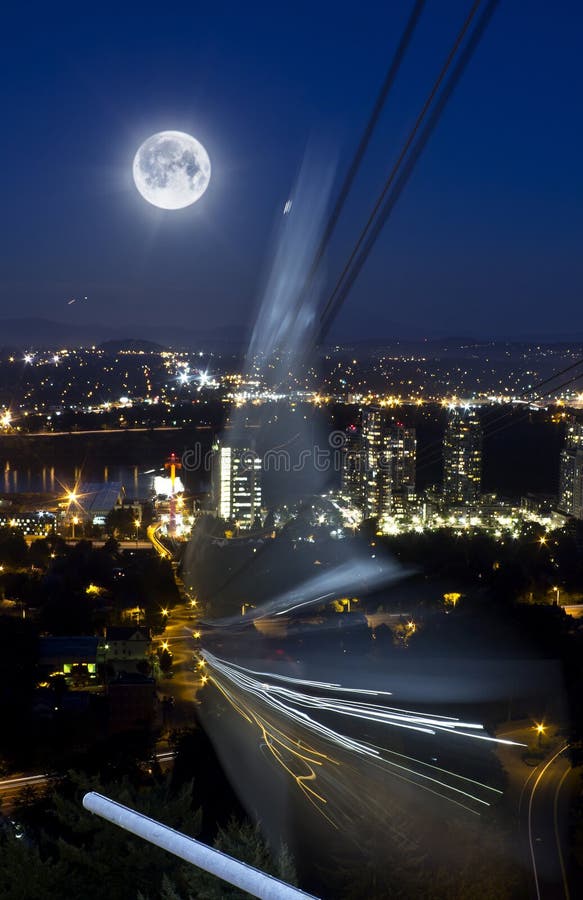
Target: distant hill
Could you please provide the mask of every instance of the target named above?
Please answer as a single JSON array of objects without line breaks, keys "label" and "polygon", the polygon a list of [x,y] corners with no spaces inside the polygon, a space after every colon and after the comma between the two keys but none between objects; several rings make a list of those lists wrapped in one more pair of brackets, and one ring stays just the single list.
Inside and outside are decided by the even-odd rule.
[{"label": "distant hill", "polygon": [[98,323],[82,324],[62,323],[40,317],[0,319],[0,348],[21,351],[38,348],[88,347],[109,344],[115,349],[114,344],[129,346],[133,342],[137,344],[154,344],[161,349],[165,346],[188,349],[218,350],[238,352],[245,349],[249,332],[241,326],[227,326],[211,329],[199,329],[170,324],[152,325],[137,323],[132,327],[133,334],[128,336],[129,327]]},{"label": "distant hill", "polygon": [[[162,350],[166,347],[210,352],[241,353],[247,348],[251,329],[243,326],[229,325],[208,329],[169,323],[150,325],[138,322],[133,326],[98,323],[82,324],[62,323],[40,317],[0,319],[0,349],[18,352],[40,348],[52,348],[101,346],[111,352],[126,349]],[[568,344],[572,346],[583,342],[583,334],[514,335],[503,338],[444,336],[427,335],[423,338],[406,332],[405,328],[395,326],[394,332],[389,329],[378,330],[379,336],[372,338],[358,338],[338,335],[327,344],[358,348],[362,351],[380,347],[418,348],[423,347],[435,353],[438,349],[452,350],[458,347],[483,347],[494,343],[501,346],[505,343],[550,344]]]}]

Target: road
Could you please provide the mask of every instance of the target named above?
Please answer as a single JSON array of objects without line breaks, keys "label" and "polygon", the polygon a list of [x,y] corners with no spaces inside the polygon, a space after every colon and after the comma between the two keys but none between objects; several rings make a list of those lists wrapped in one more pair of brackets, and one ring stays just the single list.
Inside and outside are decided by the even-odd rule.
[{"label": "road", "polygon": [[38,791],[45,788],[51,780],[51,774],[33,774],[19,773],[0,779],[0,812],[5,814],[10,811],[20,794],[27,789]]},{"label": "road", "polygon": [[178,577],[177,582],[183,602],[173,608],[167,618],[165,631],[159,639],[161,645],[170,651],[173,657],[172,678],[161,676],[158,686],[159,694],[174,698],[174,705],[164,724],[171,728],[192,726],[197,692],[202,686],[202,671],[198,670],[194,656],[200,642],[201,633],[198,629],[196,612]]},{"label": "road", "polygon": [[[523,856],[529,877],[531,896],[537,900],[572,900],[580,894],[581,885],[575,886],[576,875],[569,863],[569,840],[568,829],[569,807],[579,784],[579,773],[572,769],[566,753],[568,745],[553,728],[547,729],[547,752],[544,759],[534,767],[526,765],[520,756],[511,753],[502,745],[497,753],[508,777],[507,801],[518,817]],[[503,728],[496,734],[533,746],[533,722],[524,720]]]},{"label": "road", "polygon": [[[452,719],[439,713],[415,712],[411,704],[400,704],[399,695],[382,690],[381,675],[374,664],[348,666],[345,660],[323,661],[319,651],[302,650],[302,660],[269,657],[260,639],[253,642],[258,656],[248,656],[249,635],[207,635],[202,653],[209,682],[200,710],[205,730],[221,754],[221,760],[243,803],[258,814],[268,833],[284,834],[286,842],[305,853],[312,837],[336,855],[340,843],[371,862],[394,846],[405,855],[423,850],[437,865],[457,868],[471,857],[473,837],[480,832],[482,817],[501,800],[502,789],[496,783],[497,768],[492,765],[489,738],[474,721]],[[335,676],[327,682],[317,675],[321,667]],[[210,643],[223,653],[221,658],[207,649]],[[505,745],[516,754],[521,749]]]},{"label": "road", "polygon": [[169,560],[173,560],[173,553],[159,540],[158,533],[161,528],[161,524],[155,524],[147,527],[147,535],[148,539],[161,557]]},{"label": "road", "polygon": [[534,889],[533,896],[540,900],[570,900],[577,895],[572,883],[574,874],[569,868],[568,839],[568,812],[570,801],[578,779],[565,754],[568,745],[564,742],[548,759],[534,770],[526,786],[521,805],[521,822],[526,826]]},{"label": "road", "polygon": [[[52,773],[36,774],[19,773],[0,779],[0,813],[5,814],[10,813],[22,792],[28,789],[36,792],[40,792],[48,787],[51,782],[59,776]],[[164,749],[156,753],[156,758],[163,769],[172,763],[174,756],[172,751]]]}]

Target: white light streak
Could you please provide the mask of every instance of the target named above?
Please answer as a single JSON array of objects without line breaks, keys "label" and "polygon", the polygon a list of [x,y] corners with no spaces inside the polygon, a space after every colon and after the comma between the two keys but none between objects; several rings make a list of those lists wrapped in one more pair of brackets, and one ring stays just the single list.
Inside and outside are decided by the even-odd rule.
[{"label": "white light streak", "polygon": [[[455,794],[481,806],[490,806],[489,800],[472,791],[470,786],[500,795],[500,790],[454,772],[345,734],[318,721],[311,713],[323,712],[429,735],[445,734],[461,739],[474,739],[512,746],[525,746],[513,741],[492,737],[483,733],[483,724],[460,721],[455,717],[430,714],[388,706],[357,699],[357,695],[382,698],[392,696],[391,692],[370,690],[252,670],[217,657],[206,650],[201,655],[208,667],[210,679],[244,718],[258,725],[266,741],[274,729],[262,716],[251,709],[244,698],[254,698],[266,709],[290,722],[308,729],[313,734],[344,750],[367,758],[393,775],[465,808],[472,812],[477,811],[450,796]],[[268,742],[271,753],[294,777],[303,791],[315,795],[308,798],[314,803],[314,797],[326,802],[302,781],[282,760],[281,753]],[[276,743],[307,762],[291,745],[301,746],[299,741],[278,737]],[[354,698],[330,696],[331,693],[353,694]],[[321,692],[324,696],[306,692],[306,688]],[[310,779],[317,776],[312,764]]]}]

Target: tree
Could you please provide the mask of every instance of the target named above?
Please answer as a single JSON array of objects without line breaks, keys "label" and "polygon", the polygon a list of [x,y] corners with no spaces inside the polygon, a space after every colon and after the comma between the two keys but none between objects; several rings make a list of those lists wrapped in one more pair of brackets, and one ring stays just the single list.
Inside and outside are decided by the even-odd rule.
[{"label": "tree", "polygon": [[160,896],[164,871],[183,888],[182,862],[86,811],[82,805],[82,796],[89,790],[96,790],[146,815],[166,823],[186,834],[197,835],[199,828],[200,813],[192,808],[192,784],[176,792],[171,791],[167,782],[138,790],[125,781],[119,784],[102,784],[74,773],[52,789],[47,797],[15,810],[13,818],[23,824],[26,841],[10,836],[0,843],[0,896],[5,900],[24,900],[35,897],[51,900],[82,897],[86,900],[101,900],[105,892],[109,900],[124,900],[140,891],[147,897],[150,890],[155,898]]},{"label": "tree", "polygon": [[135,537],[136,528],[134,523],[135,517],[134,511],[129,507],[121,506],[123,507],[116,507],[107,514],[105,525],[107,534],[119,539]]},{"label": "tree", "polygon": [[2,527],[0,530],[0,564],[17,567],[26,565],[28,561],[28,548],[23,536],[21,533],[8,527]]},{"label": "tree", "polygon": [[[221,881],[88,812],[82,807],[82,797],[87,791],[94,790],[190,836],[198,836],[200,829],[200,811],[193,807],[193,783],[189,782],[175,789],[168,780],[137,788],[127,779],[117,783],[103,782],[72,772],[67,777],[52,787],[46,797],[31,798],[13,812],[14,818],[23,827],[25,840],[19,840],[12,834],[0,839],[0,895],[3,900],[28,900],[33,897],[45,900],[62,900],[66,897],[102,900],[104,893],[109,900],[127,900],[133,896],[147,900],[234,899],[247,896]],[[216,846],[223,851],[284,880],[296,883],[293,864],[285,848],[273,857],[256,827],[233,820],[217,835]]]},{"label": "tree", "polygon": [[165,649],[159,649],[158,654],[160,669],[165,675],[169,675],[172,670],[173,661],[173,657],[169,650]]}]

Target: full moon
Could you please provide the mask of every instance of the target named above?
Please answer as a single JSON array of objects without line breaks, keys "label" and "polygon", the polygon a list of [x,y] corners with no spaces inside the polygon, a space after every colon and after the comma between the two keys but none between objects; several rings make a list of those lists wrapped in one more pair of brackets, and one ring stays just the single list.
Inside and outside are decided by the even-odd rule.
[{"label": "full moon", "polygon": [[139,148],[133,160],[133,176],[136,187],[145,200],[161,209],[172,210],[184,208],[196,202],[206,190],[210,181],[211,169],[210,159],[203,145],[193,137],[185,133],[177,131],[164,131],[152,135]]}]

